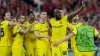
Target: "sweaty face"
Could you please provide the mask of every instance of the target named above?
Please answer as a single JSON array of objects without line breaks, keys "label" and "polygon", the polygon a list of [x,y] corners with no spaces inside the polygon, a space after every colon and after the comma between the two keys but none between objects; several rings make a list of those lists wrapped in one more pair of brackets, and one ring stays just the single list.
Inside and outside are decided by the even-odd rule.
[{"label": "sweaty face", "polygon": [[57,10],[55,13],[54,11],[56,19],[59,20],[61,19],[61,14],[60,10]]},{"label": "sweaty face", "polygon": [[42,19],[46,20],[47,18],[47,12],[42,12],[40,15],[41,19]]},{"label": "sweaty face", "polygon": [[6,13],[5,16],[7,20],[11,20],[11,14],[10,13]]}]

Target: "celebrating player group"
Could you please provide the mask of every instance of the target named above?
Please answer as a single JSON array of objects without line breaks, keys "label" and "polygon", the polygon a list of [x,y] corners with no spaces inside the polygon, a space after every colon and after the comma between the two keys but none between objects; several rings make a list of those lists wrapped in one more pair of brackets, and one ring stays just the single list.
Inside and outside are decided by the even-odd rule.
[{"label": "celebrating player group", "polygon": [[0,56],[68,56],[68,40],[71,40],[71,47],[74,54],[74,56],[94,56],[94,51],[98,49],[95,45],[94,42],[94,37],[98,37],[100,40],[100,35],[96,29],[88,24],[88,19],[85,15],[82,17],[82,21],[80,22],[77,21],[79,18],[78,14],[84,9],[85,5],[83,1],[82,2],[82,6],[78,9],[75,11],[67,15],[65,15],[63,9],[55,9],[53,15],[54,13],[54,17],[49,20],[48,21],[47,12],[44,10],[41,11],[39,16],[39,20],[35,20],[35,16],[33,11],[29,11],[27,14],[27,18],[25,15],[20,15],[17,19],[11,16],[12,15],[8,12],[6,12],[3,18],[5,19],[0,23]]}]

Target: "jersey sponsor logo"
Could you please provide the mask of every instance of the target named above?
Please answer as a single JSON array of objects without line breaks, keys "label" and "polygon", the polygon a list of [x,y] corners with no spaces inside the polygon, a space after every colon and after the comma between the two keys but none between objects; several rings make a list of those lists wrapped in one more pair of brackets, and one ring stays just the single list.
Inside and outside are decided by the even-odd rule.
[{"label": "jersey sponsor logo", "polygon": [[62,25],[58,26],[51,26],[54,28],[60,28],[64,26]]},{"label": "jersey sponsor logo", "polygon": [[43,30],[45,31],[40,31],[41,33],[48,32],[48,30]]}]

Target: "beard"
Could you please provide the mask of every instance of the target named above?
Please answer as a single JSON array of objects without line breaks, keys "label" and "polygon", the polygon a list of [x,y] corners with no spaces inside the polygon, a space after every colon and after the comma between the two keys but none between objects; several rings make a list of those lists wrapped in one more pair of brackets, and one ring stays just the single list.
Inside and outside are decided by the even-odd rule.
[{"label": "beard", "polygon": [[62,18],[59,16],[55,16],[57,20],[60,20]]}]

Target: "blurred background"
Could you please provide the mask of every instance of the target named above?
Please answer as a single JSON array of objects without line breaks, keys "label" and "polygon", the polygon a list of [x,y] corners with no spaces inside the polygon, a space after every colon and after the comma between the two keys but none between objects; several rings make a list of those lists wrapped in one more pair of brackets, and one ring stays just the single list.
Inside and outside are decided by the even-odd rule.
[{"label": "blurred background", "polygon": [[[62,8],[64,10],[65,14],[68,14],[78,9],[81,5],[81,0],[0,0],[0,23],[2,21],[3,17],[1,16],[3,16],[5,12],[10,12],[12,15],[13,16],[17,18],[19,17],[19,15],[23,14],[27,16],[27,12],[30,11],[34,11],[36,19],[38,20],[39,19],[38,15],[39,16],[41,10],[43,10],[43,9],[47,11],[48,15],[48,19],[49,18],[53,17],[53,12],[55,8]],[[90,25],[96,27],[100,33],[100,0],[84,0],[84,1],[86,5],[86,6],[83,11],[79,14],[80,19],[82,15],[87,15],[87,16],[89,19],[89,21],[88,21]],[[97,46],[99,42],[96,42],[96,44]]]},{"label": "blurred background", "polygon": [[[6,12],[10,12],[12,15],[13,16],[17,18],[19,18],[17,17],[21,14],[27,15],[27,12],[30,11],[34,11],[35,13],[36,19],[40,19],[38,17],[41,10],[43,10],[43,9],[47,11],[48,12],[48,16],[49,18],[53,17],[53,12],[55,8],[62,8],[64,10],[65,14],[67,14],[78,9],[81,5],[81,0],[0,0],[0,21],[2,21],[2,15]],[[89,16],[89,21],[90,25],[91,25],[97,28],[99,31],[100,32],[99,28],[100,30],[100,0],[84,0],[84,1],[86,5],[86,6],[83,11],[79,14],[81,16],[85,14],[87,15],[88,18]]]}]

